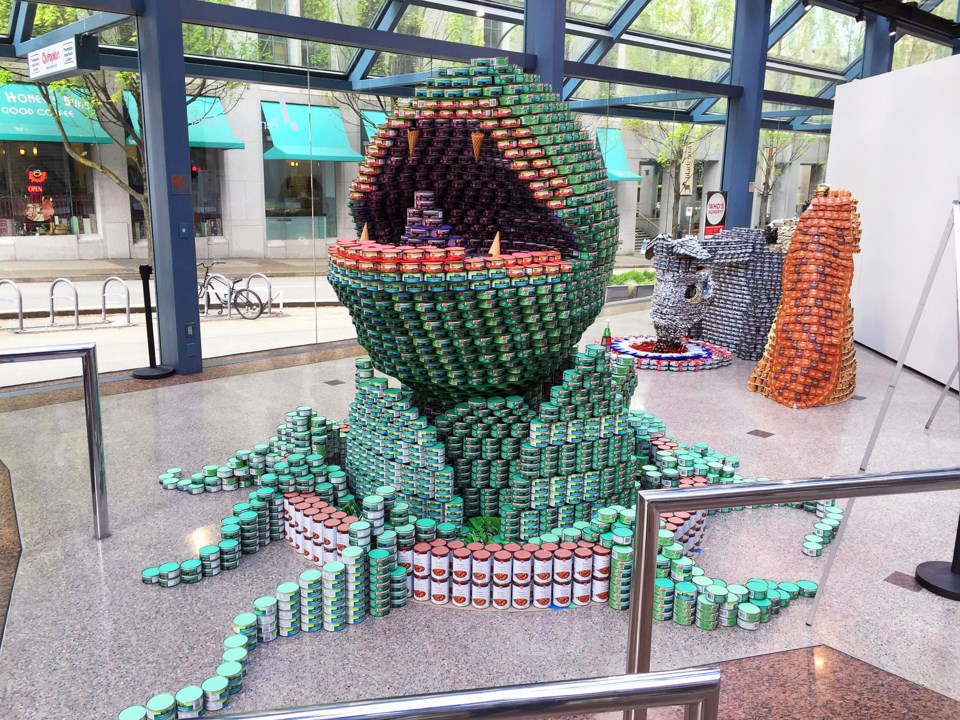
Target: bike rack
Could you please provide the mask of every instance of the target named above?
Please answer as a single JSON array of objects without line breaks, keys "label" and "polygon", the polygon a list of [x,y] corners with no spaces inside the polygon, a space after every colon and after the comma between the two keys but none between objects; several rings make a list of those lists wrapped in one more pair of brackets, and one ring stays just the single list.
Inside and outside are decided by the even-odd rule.
[{"label": "bike rack", "polygon": [[0,286],[7,285],[13,288],[13,289],[16,294],[16,302],[18,309],[18,332],[24,332],[24,318],[22,293],[14,281],[9,279],[0,279]]},{"label": "bike rack", "polygon": [[[223,283],[225,290],[227,305],[228,318],[232,318],[232,282],[222,274],[210,274],[210,280],[217,279]],[[205,295],[205,310],[208,314],[209,306],[209,291]]]},{"label": "bike rack", "polygon": [[[260,278],[267,284],[267,315],[273,315],[272,311],[274,296],[272,289],[272,283],[266,275],[260,272],[256,272],[247,277],[245,283],[245,288],[250,290],[250,283],[255,278]],[[282,291],[278,291],[277,298],[280,303],[280,308],[279,315],[283,315],[283,306]]]},{"label": "bike rack", "polygon": [[106,291],[108,285],[112,282],[119,282],[124,292],[122,293],[115,293],[109,294],[110,297],[118,297],[125,298],[126,321],[126,325],[131,325],[131,315],[130,292],[129,288],[123,279],[116,276],[110,276],[101,284],[101,322],[107,322],[106,309],[106,299],[108,295]]},{"label": "bike rack", "polygon": [[[55,299],[56,297],[55,292],[56,288],[59,284],[64,283],[72,290],[74,305],[74,324],[76,328],[80,328],[79,315],[79,299],[77,289],[73,282],[66,278],[61,277],[56,279],[51,285],[49,290],[50,296],[50,326],[55,326]],[[58,296],[62,299],[69,299],[69,296]]]}]

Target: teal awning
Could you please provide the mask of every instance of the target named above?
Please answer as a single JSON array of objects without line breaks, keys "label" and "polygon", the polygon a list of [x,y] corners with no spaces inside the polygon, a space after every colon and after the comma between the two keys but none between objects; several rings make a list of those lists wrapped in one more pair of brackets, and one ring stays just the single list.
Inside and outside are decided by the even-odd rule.
[{"label": "teal awning", "polygon": [[[0,87],[0,140],[40,142],[61,142],[62,138],[57,123],[35,85],[27,84],[6,84]],[[79,89],[51,90],[51,101],[60,116],[66,134],[71,143],[108,144],[113,141],[97,120],[95,111],[86,93]]]},{"label": "teal awning", "polygon": [[[216,149],[243,149],[246,145],[234,135],[228,124],[225,111],[219,98],[202,96],[187,96],[187,107],[189,146],[194,147]],[[137,130],[140,126],[138,108],[131,93],[124,90],[124,99],[132,126]],[[127,144],[133,144],[132,139],[128,138]]]},{"label": "teal awning", "polygon": [[597,137],[607,171],[608,179],[615,182],[624,181],[641,181],[642,177],[629,169],[620,129],[611,128],[597,128]]},{"label": "teal awning", "polygon": [[387,115],[385,112],[377,110],[361,110],[361,116],[362,122],[368,139],[372,139],[376,134],[378,126],[386,121]]},{"label": "teal awning", "polygon": [[261,106],[273,146],[264,153],[264,158],[270,160],[321,160],[351,162],[360,162],[364,157],[351,148],[339,108],[304,105],[262,101]]}]

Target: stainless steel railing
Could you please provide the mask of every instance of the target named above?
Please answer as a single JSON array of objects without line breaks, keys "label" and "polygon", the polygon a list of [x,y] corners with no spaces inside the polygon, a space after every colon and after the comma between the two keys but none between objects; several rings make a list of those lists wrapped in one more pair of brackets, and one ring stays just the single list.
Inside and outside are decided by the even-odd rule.
[{"label": "stainless steel railing", "polygon": [[628,709],[685,705],[687,720],[716,720],[721,676],[719,668],[693,668],[673,671],[500,687],[277,710],[222,716],[221,720],[534,720],[539,718],[621,711]]},{"label": "stainless steel railing", "polygon": [[[878,475],[863,475],[731,485],[716,485],[703,488],[652,490],[639,490],[637,501],[637,529],[634,546],[634,561],[629,618],[627,673],[649,673],[652,641],[654,586],[660,512],[704,510],[743,505],[753,505],[913,493],[955,489],[960,488],[960,467],[926,471],[908,471]],[[646,716],[645,710],[629,710],[624,715],[625,720],[643,720]],[[818,600],[824,590],[821,583]]]},{"label": "stainless steel railing", "polygon": [[94,343],[74,344],[0,350],[0,364],[36,361],[82,358],[84,399],[91,484],[94,532],[94,537],[100,541],[110,535],[100,402],[96,347]]}]

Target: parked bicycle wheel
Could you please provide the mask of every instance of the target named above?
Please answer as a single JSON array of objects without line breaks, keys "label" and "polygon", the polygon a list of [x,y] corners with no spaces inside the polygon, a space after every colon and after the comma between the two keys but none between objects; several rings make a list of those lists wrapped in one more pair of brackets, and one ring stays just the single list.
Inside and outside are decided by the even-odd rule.
[{"label": "parked bicycle wheel", "polygon": [[243,288],[236,291],[233,298],[233,307],[243,318],[252,320],[258,318],[263,312],[264,306],[262,301],[258,295],[251,289]]}]

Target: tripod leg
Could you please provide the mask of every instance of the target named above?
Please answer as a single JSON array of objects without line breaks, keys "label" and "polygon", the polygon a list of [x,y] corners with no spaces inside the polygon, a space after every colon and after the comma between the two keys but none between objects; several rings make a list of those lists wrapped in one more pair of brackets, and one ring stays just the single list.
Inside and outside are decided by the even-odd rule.
[{"label": "tripod leg", "polygon": [[924,428],[929,430],[943,402],[950,390],[952,384],[960,371],[960,363],[958,363],[945,384],[926,424]]}]

